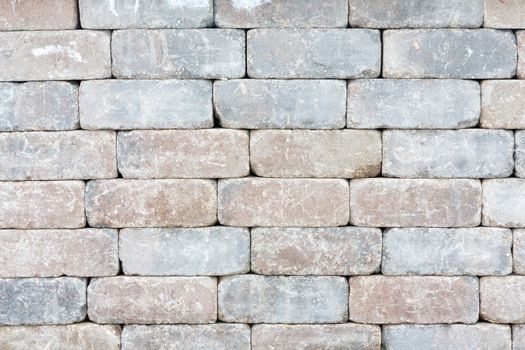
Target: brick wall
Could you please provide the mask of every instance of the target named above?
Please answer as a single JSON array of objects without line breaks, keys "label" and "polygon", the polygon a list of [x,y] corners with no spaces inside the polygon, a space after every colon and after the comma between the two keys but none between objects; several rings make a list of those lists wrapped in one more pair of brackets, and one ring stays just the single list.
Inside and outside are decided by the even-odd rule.
[{"label": "brick wall", "polygon": [[228,349],[497,350],[525,350],[525,190],[525,130],[525,65],[525,1],[518,0],[78,0],[0,0],[0,349],[122,350]]}]

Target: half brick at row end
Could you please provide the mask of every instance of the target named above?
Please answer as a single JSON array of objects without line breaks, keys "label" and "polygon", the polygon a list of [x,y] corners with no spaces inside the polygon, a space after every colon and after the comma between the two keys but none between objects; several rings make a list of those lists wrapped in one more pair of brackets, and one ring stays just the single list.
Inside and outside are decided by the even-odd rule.
[{"label": "half brick at row end", "polygon": [[481,111],[480,126],[484,128],[501,129],[525,129],[525,81],[521,80],[486,80],[481,83]]},{"label": "half brick at row end", "polygon": [[502,323],[521,324],[525,322],[525,276],[505,276],[501,277],[482,277],[480,280],[480,314],[481,318],[493,323]]},{"label": "half brick at row end", "polygon": [[525,218],[523,214],[525,210],[525,179],[510,178],[506,179],[491,179],[483,180],[483,197],[482,202],[483,206],[482,223],[484,226],[507,227],[515,227],[520,228],[525,227]]}]

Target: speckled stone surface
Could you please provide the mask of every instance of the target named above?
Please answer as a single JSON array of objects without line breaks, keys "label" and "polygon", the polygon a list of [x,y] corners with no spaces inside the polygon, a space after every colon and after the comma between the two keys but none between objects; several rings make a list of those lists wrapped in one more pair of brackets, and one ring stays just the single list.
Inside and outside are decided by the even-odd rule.
[{"label": "speckled stone surface", "polygon": [[480,279],[480,317],[485,320],[494,323],[525,323],[525,276],[506,276],[504,277],[484,277]]},{"label": "speckled stone surface", "polygon": [[20,1],[2,0],[0,3],[0,30],[5,31],[32,30],[46,30],[69,29],[75,29],[78,23],[77,0],[51,0],[29,1]]},{"label": "speckled stone surface", "polygon": [[484,128],[521,129],[525,128],[525,103],[523,99],[525,92],[525,82],[518,80],[491,80],[481,82],[482,94],[482,104],[480,124]]},{"label": "speckled stone surface", "polygon": [[523,215],[525,208],[525,180],[513,178],[507,179],[489,179],[483,181],[483,197],[482,202],[483,206],[482,219],[483,226],[506,227],[525,227],[525,218]]}]

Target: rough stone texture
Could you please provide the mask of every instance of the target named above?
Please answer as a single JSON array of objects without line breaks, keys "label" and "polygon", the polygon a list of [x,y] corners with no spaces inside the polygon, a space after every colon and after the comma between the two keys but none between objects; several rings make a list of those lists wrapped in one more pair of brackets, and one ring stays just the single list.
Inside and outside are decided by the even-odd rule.
[{"label": "rough stone texture", "polygon": [[0,279],[0,325],[14,325],[59,324],[65,324],[83,321],[86,314],[86,279],[63,277],[59,278]]},{"label": "rough stone texture", "polygon": [[249,146],[249,137],[248,132],[239,130],[209,129],[207,130],[180,130],[119,132],[118,137],[118,168],[124,178],[222,178],[247,176],[250,171]]},{"label": "rough stone texture", "polygon": [[122,350],[176,350],[199,349],[229,350],[233,349],[238,350],[250,350],[250,329],[248,325],[236,324],[216,324],[212,325],[172,325],[150,326],[141,326],[133,325],[125,327],[122,333]]},{"label": "rough stone texture", "polygon": [[40,181],[38,182],[0,182],[0,228],[18,228],[22,229],[43,228],[76,228],[85,226],[84,205],[84,183],[80,181]]},{"label": "rough stone texture", "polygon": [[376,176],[380,173],[382,156],[381,133],[377,131],[365,130],[312,131],[308,130],[262,130],[250,132],[250,158],[252,171],[258,176],[267,177],[299,177],[344,178],[371,177]]},{"label": "rough stone texture", "polygon": [[217,283],[214,278],[202,277],[136,277],[118,276],[116,277],[92,279],[88,288],[88,314],[90,319],[97,323],[142,324],[184,323],[210,323],[216,321],[217,299]]},{"label": "rough stone texture", "polygon": [[243,30],[225,29],[209,29],[203,30],[189,29],[183,30],[168,29],[164,30],[124,30],[114,31],[112,35],[112,63],[113,75],[118,78],[150,78],[164,79],[175,78],[206,79],[239,78],[245,75],[245,36]]},{"label": "rough stone texture", "polygon": [[493,325],[485,323],[470,325],[391,325],[383,327],[383,342],[384,350],[419,350],[423,349],[432,350],[468,350],[472,349],[483,350],[511,350],[511,330],[509,326],[503,325]]},{"label": "rough stone texture", "polygon": [[445,129],[454,129],[472,127],[478,123],[480,114],[480,90],[479,83],[472,81],[460,80],[398,79],[375,79],[371,80],[360,80],[350,81],[348,85],[347,118],[347,127],[352,128],[361,128],[368,129],[372,128]]},{"label": "rough stone texture", "polygon": [[524,178],[525,176],[525,133],[522,129],[522,131],[515,131],[514,136],[515,134],[515,148],[514,157],[515,173],[517,177]]},{"label": "rough stone texture", "polygon": [[351,350],[355,349],[366,350],[379,350],[381,342],[381,331],[378,326],[354,324],[341,324],[339,325],[256,325],[252,327],[252,350],[265,350],[269,349],[290,350],[306,350],[310,349],[323,350],[330,350],[334,349],[343,350]]},{"label": "rough stone texture", "polygon": [[[240,80],[215,81],[214,86],[214,105],[217,116],[222,127],[252,129],[278,129],[287,128],[310,129],[335,129],[344,127],[346,106],[345,107],[346,86],[345,82],[333,80],[257,80],[244,79]],[[251,113],[246,113],[247,109]]]},{"label": "rough stone texture", "polygon": [[153,275],[225,275],[247,273],[250,269],[250,233],[247,229],[222,227],[183,229],[124,229],[120,231],[120,243],[119,252],[124,274]]},{"label": "rough stone texture", "polygon": [[11,350],[45,349],[62,350],[82,350],[91,349],[120,350],[120,326],[98,325],[86,322],[77,324],[60,326],[12,326],[0,327],[0,348]]},{"label": "rough stone texture", "polygon": [[103,29],[146,28],[194,28],[211,26],[213,22],[213,0],[191,0],[150,1],[144,0],[133,1],[125,0],[79,0],[82,28]]},{"label": "rough stone texture", "polygon": [[513,350],[524,350],[525,348],[525,325],[513,325],[512,328],[512,336]]},{"label": "rough stone texture", "polygon": [[471,28],[480,27],[483,21],[483,0],[410,0],[394,1],[374,0],[349,0],[350,26],[355,27],[382,28],[430,28],[463,27]]},{"label": "rough stone texture", "polygon": [[80,122],[83,129],[132,129],[195,128],[207,128],[213,126],[212,105],[212,83],[207,81],[187,80],[104,80],[100,81],[85,81],[81,83],[79,99],[80,109]]},{"label": "rough stone texture", "polygon": [[252,248],[251,254],[252,266],[252,271],[259,274],[274,275],[359,275],[370,274],[378,270],[381,262],[382,235],[381,230],[374,228],[339,227],[341,228],[255,228],[251,230]]},{"label": "rough stone texture", "polygon": [[348,316],[348,291],[345,278],[325,276],[319,277],[277,276],[241,275],[221,278],[218,289],[219,319],[226,322],[259,323],[337,323],[344,322]]},{"label": "rough stone texture", "polygon": [[494,323],[525,323],[525,276],[506,276],[504,277],[484,277],[480,279],[480,317],[485,320]]},{"label": "rough stone texture", "polygon": [[478,180],[459,179],[455,180],[411,179],[392,179],[376,178],[374,179],[358,179],[350,181],[350,223],[355,226],[393,227],[413,226],[430,227],[471,227],[480,225],[481,203],[481,186]]},{"label": "rough stone texture", "polygon": [[234,0],[222,0],[220,1],[215,1],[215,24],[219,27],[242,28],[277,27],[313,27],[317,28],[322,27],[346,27],[348,22],[348,5],[347,0],[325,0],[321,2],[314,0],[256,0],[252,1]]},{"label": "rough stone texture", "polygon": [[509,229],[481,228],[463,229],[427,228],[388,229],[384,232],[383,243],[382,273],[386,275],[505,275],[512,273],[512,257],[511,253],[512,241],[512,233]]},{"label": "rough stone texture", "polygon": [[512,29],[525,28],[525,3],[520,0],[507,0],[503,1],[499,0],[484,0],[484,27],[501,28],[508,28]]},{"label": "rough stone texture", "polygon": [[483,208],[482,217],[482,225],[486,226],[507,227],[525,227],[525,217],[523,214],[525,210],[525,180],[521,179],[510,178],[508,179],[483,180],[483,199],[482,204]]},{"label": "rough stone texture", "polygon": [[225,180],[219,180],[218,191],[218,216],[220,224],[231,226],[305,226],[310,227],[333,226],[341,226],[347,224],[349,216],[348,203],[348,182],[344,180],[298,179],[269,179],[248,177],[248,178]]},{"label": "rough stone texture", "polygon": [[0,32],[0,67],[0,81],[54,80],[73,80],[106,78],[111,76],[110,37],[109,33],[100,31],[81,30],[76,31],[42,31],[20,32]]},{"label": "rough stone texture", "polygon": [[127,180],[117,179],[115,180],[101,180],[88,182],[86,189],[86,215],[90,226],[95,227],[159,227],[182,226],[204,226],[213,225],[216,221],[217,204],[216,199],[216,182],[211,180]]},{"label": "rough stone texture", "polygon": [[520,79],[525,79],[525,31],[516,31],[516,35],[518,47],[518,57],[517,78]]},{"label": "rough stone texture", "polygon": [[247,68],[248,76],[252,78],[334,78],[338,79],[371,78],[379,76],[381,69],[381,45],[380,34],[378,30],[349,29],[254,29],[247,32]]},{"label": "rough stone texture", "polygon": [[469,129],[471,130],[441,130],[433,131],[423,130],[419,131],[409,130],[388,130],[383,132],[383,152],[382,175],[387,177],[420,178],[488,178],[507,177],[513,174],[514,166],[514,135],[511,131],[497,130]]},{"label": "rough stone texture", "polygon": [[480,125],[484,128],[525,129],[525,99],[522,97],[525,96],[525,81],[513,80],[491,80],[481,82],[482,97]]},{"label": "rough stone texture", "polygon": [[68,29],[75,29],[78,23],[77,6],[77,1],[73,0],[38,0],[40,1],[0,0],[0,31],[6,31],[29,30],[45,30]]},{"label": "rough stone texture", "polygon": [[116,136],[114,131],[66,131],[62,132],[32,132],[0,133],[0,180],[53,180],[110,178],[117,177],[116,152]]},{"label": "rough stone texture", "polygon": [[349,300],[350,320],[355,322],[381,324],[412,323],[428,324],[433,323],[474,323],[478,320],[479,302],[478,294],[479,292],[478,281],[477,277],[440,277],[432,276],[420,277],[374,276],[350,277],[350,296]]},{"label": "rough stone texture", "polygon": [[479,79],[509,78],[513,77],[516,71],[517,59],[517,49],[515,35],[510,31],[500,31],[488,29],[470,30],[461,30],[388,30],[383,33],[383,76],[387,78],[446,78]]},{"label": "rough stone texture", "polygon": [[0,230],[0,277],[48,277],[65,275],[72,276],[107,276],[116,275],[119,269],[118,246],[118,235],[116,230],[106,229],[96,229],[87,228],[75,230]]},{"label": "rough stone texture", "polygon": [[521,229],[513,229],[513,249],[512,253],[513,259],[513,272],[516,274],[525,274],[525,230]]}]

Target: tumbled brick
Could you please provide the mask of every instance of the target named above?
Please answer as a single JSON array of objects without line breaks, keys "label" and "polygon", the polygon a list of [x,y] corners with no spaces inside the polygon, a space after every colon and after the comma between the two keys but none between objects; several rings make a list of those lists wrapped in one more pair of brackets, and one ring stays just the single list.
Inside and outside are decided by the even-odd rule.
[{"label": "tumbled brick", "polygon": [[414,277],[382,276],[360,276],[350,278],[350,320],[355,322],[380,324],[411,323],[427,324],[432,323],[475,323],[478,318],[479,304],[478,291],[478,279],[474,277],[450,277],[422,276]]},{"label": "tumbled brick", "polygon": [[445,349],[464,350],[477,349],[492,350],[496,349],[505,350],[511,350],[511,330],[509,326],[503,325],[493,325],[486,323],[477,323],[479,324],[467,325],[391,325],[383,327],[383,342],[384,350],[414,350],[418,349],[439,350]]},{"label": "tumbled brick", "polygon": [[517,80],[491,80],[481,82],[482,97],[480,125],[484,128],[525,129],[525,98],[525,82]]},{"label": "tumbled brick", "polygon": [[497,130],[469,129],[471,130],[420,130],[388,130],[383,132],[383,152],[382,175],[387,177],[430,178],[485,178],[508,177],[513,173],[514,165],[514,136],[511,131]]},{"label": "tumbled brick", "polygon": [[480,317],[484,320],[494,323],[525,323],[525,276],[506,276],[504,277],[484,277],[480,279]]},{"label": "tumbled brick", "polygon": [[525,325],[513,325],[512,328],[512,346],[513,346],[512,350],[525,350]]},{"label": "tumbled brick", "polygon": [[367,350],[379,350],[381,342],[381,331],[378,326],[354,324],[340,324],[336,325],[256,325],[252,327],[252,350],[278,349],[283,350],[306,350],[310,349],[325,350],[337,349],[342,350],[350,350],[354,349]]},{"label": "tumbled brick", "polygon": [[117,0],[79,0],[80,19],[83,28],[102,29],[147,28],[191,28],[212,26],[213,21],[213,13],[212,0],[201,0],[139,1]]},{"label": "tumbled brick", "polygon": [[306,226],[310,227],[333,226],[340,226],[348,223],[349,214],[348,205],[348,182],[344,180],[326,179],[275,179],[251,178],[219,180],[218,191],[218,213],[219,221],[222,225],[235,226]]},{"label": "tumbled brick", "polygon": [[250,132],[250,158],[252,170],[256,175],[264,177],[318,177],[341,178],[371,177],[376,176],[380,173],[382,156],[381,135],[379,131],[365,130],[340,130],[334,131],[290,130],[262,130]]},{"label": "tumbled brick", "polygon": [[0,277],[45,277],[66,275],[71,276],[105,276],[116,275],[119,269],[118,248],[118,236],[116,230],[106,229],[96,229],[87,228],[75,230],[0,230]]},{"label": "tumbled brick", "polygon": [[12,326],[0,327],[0,348],[12,350],[44,349],[67,350],[98,349],[111,350],[120,350],[120,326],[100,325],[84,322],[76,324],[59,326]]},{"label": "tumbled brick", "polygon": [[60,278],[0,279],[0,324],[5,325],[65,324],[82,321],[86,314],[86,279],[63,277]]},{"label": "tumbled brick", "polygon": [[221,278],[218,289],[219,319],[226,322],[259,323],[337,323],[344,322],[348,315],[348,291],[345,278],[324,276],[320,277],[277,276],[242,275]]},{"label": "tumbled brick", "polygon": [[525,133],[522,129],[521,131],[515,131],[514,136],[515,134],[515,150],[514,155],[515,169],[515,173],[517,177],[524,178],[525,176]]},{"label": "tumbled brick", "polygon": [[80,122],[83,129],[152,129],[175,128],[191,129],[213,127],[212,104],[212,83],[207,81],[185,80],[103,80],[101,81],[83,81],[80,86],[79,96],[80,116]]},{"label": "tumbled brick", "polygon": [[211,79],[230,78],[239,78],[245,75],[245,35],[242,30],[226,29],[179,30],[173,29],[164,30],[122,30],[114,31],[112,35],[112,63],[113,75],[118,78],[156,78],[160,79],[177,78]]},{"label": "tumbled brick", "polygon": [[525,218],[523,214],[525,210],[525,180],[512,178],[506,179],[492,179],[483,181],[483,199],[482,204],[483,208],[482,215],[482,225],[486,226],[509,227],[525,227]]},{"label": "tumbled brick", "polygon": [[75,29],[78,23],[77,6],[77,1],[73,0],[42,0],[36,1],[0,0],[0,31],[6,31],[29,30],[45,30],[68,29]]},{"label": "tumbled brick", "polygon": [[484,27],[501,28],[525,28],[525,3],[521,0],[484,0]]},{"label": "tumbled brick", "polygon": [[472,127],[478,124],[480,113],[480,88],[478,83],[474,81],[458,80],[402,79],[373,79],[350,81],[348,85],[347,118],[347,127],[352,128],[361,128],[368,129],[372,128],[419,129],[452,129]]},{"label": "tumbled brick", "polygon": [[0,182],[0,228],[18,228],[22,229],[41,228],[76,228],[85,226],[84,205],[84,183],[80,181],[39,181],[37,182]]},{"label": "tumbled brick", "polygon": [[477,30],[388,30],[383,33],[383,76],[389,78],[446,78],[479,79],[510,78],[516,73],[517,57],[516,39],[512,32],[487,29]]},{"label": "tumbled brick", "polygon": [[520,79],[525,79],[525,31],[516,31],[516,36],[518,48],[518,57],[517,74],[517,78]]},{"label": "tumbled brick", "polygon": [[333,80],[261,80],[244,79],[234,80],[218,81],[214,83],[214,105],[217,117],[222,127],[250,129],[277,129],[288,128],[311,129],[335,129],[344,127],[346,108],[345,102],[346,90],[346,82]]},{"label": "tumbled brick", "polygon": [[214,278],[204,277],[136,277],[118,276],[114,277],[92,279],[88,288],[88,315],[91,320],[98,323],[139,324],[194,323],[210,323],[216,321],[217,297],[217,283]]},{"label": "tumbled brick", "polygon": [[0,54],[0,80],[7,81],[52,80],[73,80],[106,78],[111,76],[110,37],[108,32],[82,30],[74,31],[42,31],[20,32],[0,32],[0,46],[2,50]]},{"label": "tumbled brick", "polygon": [[118,179],[114,180],[101,180],[88,182],[86,189],[86,213],[89,224],[93,227],[159,227],[182,226],[207,226],[215,223],[217,206],[216,199],[216,182],[211,180],[127,180]]},{"label": "tumbled brick", "polygon": [[246,131],[238,130],[210,129],[206,130],[187,130],[141,131],[119,132],[118,137],[118,168],[124,178],[222,178],[247,176],[250,172],[249,157],[249,136]]},{"label": "tumbled brick", "polygon": [[455,27],[464,27],[471,28],[480,27],[483,21],[483,0],[411,0],[395,1],[373,0],[349,0],[350,26],[355,27],[388,28],[432,28]]},{"label": "tumbled brick", "polygon": [[459,229],[437,228],[413,228],[389,229],[384,232],[383,241],[382,273],[386,275],[504,275],[512,273],[512,257],[511,253],[512,241],[512,233],[509,229],[485,228],[478,228]]},{"label": "tumbled brick", "polygon": [[321,2],[314,0],[260,0],[250,1],[228,0],[223,0],[219,1],[215,1],[215,23],[218,27],[241,28],[274,27],[346,27],[348,22],[347,18],[348,10],[348,5],[347,0],[325,0]]},{"label": "tumbled brick", "polygon": [[251,230],[251,250],[252,271],[259,274],[274,275],[357,275],[370,274],[378,270],[381,262],[382,235],[381,230],[374,228],[338,227],[340,228],[255,228]]},{"label": "tumbled brick", "polygon": [[513,259],[513,270],[515,274],[525,274],[525,230],[521,229],[513,229],[513,249],[512,253]]},{"label": "tumbled brick", "polygon": [[247,68],[248,76],[252,78],[337,78],[341,79],[366,78],[371,78],[379,76],[381,68],[381,48],[380,33],[376,30],[354,29],[254,29],[247,32]]},{"label": "tumbled brick", "polygon": [[226,350],[230,349],[241,350],[250,350],[250,326],[242,324],[215,324],[211,325],[171,325],[149,326],[133,325],[124,327],[122,334],[122,350],[147,350],[162,349],[169,350],[204,349],[215,349]]},{"label": "tumbled brick", "polygon": [[117,177],[116,150],[116,134],[111,131],[65,131],[63,132],[34,132],[0,133],[0,165],[0,180],[54,180],[108,178]]},{"label": "tumbled brick", "polygon": [[427,179],[396,179],[377,178],[373,179],[358,179],[350,181],[350,223],[355,226],[393,227],[413,226],[430,227],[465,227],[478,226],[480,222],[481,206],[481,186],[478,180],[459,179],[455,180],[443,179],[439,180]]},{"label": "tumbled brick", "polygon": [[169,228],[165,229],[124,229],[120,231],[119,253],[124,273],[134,275],[225,275],[247,273],[250,269],[250,234],[248,229],[223,227],[217,227],[182,229]]}]

